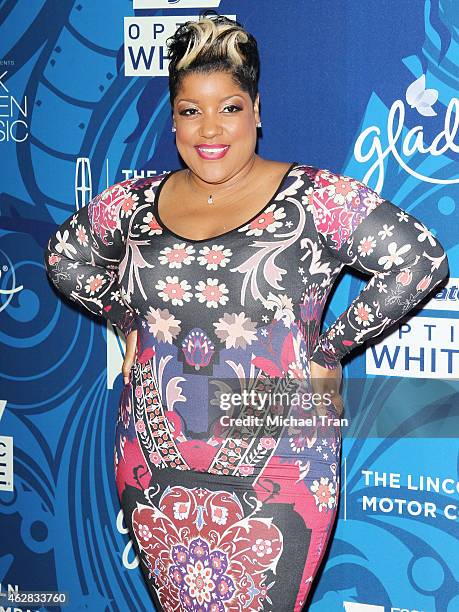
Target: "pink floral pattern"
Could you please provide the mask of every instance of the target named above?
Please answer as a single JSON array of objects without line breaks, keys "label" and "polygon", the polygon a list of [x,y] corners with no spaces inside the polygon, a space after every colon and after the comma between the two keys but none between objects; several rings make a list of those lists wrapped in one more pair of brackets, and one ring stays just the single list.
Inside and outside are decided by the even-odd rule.
[{"label": "pink floral pattern", "polygon": [[[48,274],[58,290],[92,314],[104,317],[125,333],[137,329],[137,357],[128,384],[123,385],[118,415],[114,459],[118,493],[148,587],[165,610],[301,610],[326,547],[337,512],[341,431],[331,407],[332,426],[282,427],[263,422],[255,432],[247,423],[261,413],[253,401],[224,409],[241,420],[226,426],[219,420],[221,395],[235,384],[237,390],[268,392],[310,385],[311,361],[332,369],[356,347],[374,338],[398,321],[436,287],[448,273],[446,254],[437,239],[422,223],[356,179],[311,165],[292,164],[284,175],[274,197],[242,226],[207,240],[188,240],[165,228],[158,215],[158,199],[169,174],[120,182],[101,193],[63,223],[49,239],[44,260]],[[320,331],[324,309],[335,282],[345,265],[370,277],[360,293],[326,330]],[[282,414],[283,406],[274,402],[272,415]],[[275,573],[280,563],[289,572]]]},{"label": "pink floral pattern", "polygon": [[319,170],[315,176],[315,188],[311,195],[311,212],[313,213],[317,229],[322,234],[330,238],[335,249],[339,249],[352,234],[369,213],[384,201],[382,197],[362,183],[351,177],[336,174],[327,170]]}]

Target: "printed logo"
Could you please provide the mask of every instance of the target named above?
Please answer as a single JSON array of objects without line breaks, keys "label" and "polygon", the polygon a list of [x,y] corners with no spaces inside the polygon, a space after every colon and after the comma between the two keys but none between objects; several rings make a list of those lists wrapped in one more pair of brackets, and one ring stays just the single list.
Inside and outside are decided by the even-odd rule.
[{"label": "printed logo", "polygon": [[456,339],[459,335],[459,320],[434,318],[418,316],[403,324],[389,335],[383,341],[369,347],[366,352],[366,373],[374,375],[399,376],[418,378],[436,378],[453,379],[458,378],[459,373],[458,356],[459,351]]},{"label": "printed logo", "polygon": [[29,135],[28,114],[28,99],[26,95],[21,102],[12,95],[7,85],[7,78],[8,70],[4,70],[0,75],[0,142],[11,142],[20,143],[26,141]]},{"label": "printed logo", "polygon": [[88,204],[92,197],[92,184],[90,160],[87,158],[79,157],[76,162],[75,177],[75,192],[76,210],[79,210],[83,207]]},{"label": "printed logo", "polygon": [[444,286],[442,290],[433,295],[433,297],[424,305],[423,309],[428,310],[455,311],[455,312],[459,311],[459,278],[449,278],[448,283]]},{"label": "printed logo", "polygon": [[[166,40],[173,35],[179,26],[189,20],[197,21],[200,15],[185,15],[180,17],[174,16],[137,16],[124,18],[124,50],[125,76],[168,76],[168,65]],[[225,15],[234,20],[236,15]],[[193,1],[193,8],[198,4]]]},{"label": "printed logo", "polygon": [[[383,186],[386,162],[385,158],[391,154],[402,168],[410,175],[421,181],[428,183],[448,185],[459,183],[459,178],[453,179],[442,179],[422,174],[410,167],[400,155],[401,150],[406,157],[416,154],[423,155],[429,154],[435,158],[445,154],[448,149],[456,152],[457,148],[454,143],[458,129],[459,122],[456,117],[459,110],[459,99],[454,97],[449,100],[444,119],[444,129],[435,136],[430,147],[425,144],[426,140],[421,125],[416,125],[407,131],[405,124],[405,104],[403,100],[395,100],[389,110],[386,129],[387,147],[383,147],[380,127],[376,125],[368,126],[358,137],[354,146],[354,155],[356,160],[361,163],[365,163],[375,158],[362,180],[368,185],[373,174],[377,172],[377,181],[375,189],[379,194]],[[432,107],[438,97],[438,91],[433,89],[426,89],[425,82],[425,76],[423,73],[418,79],[408,86],[406,93],[406,100],[409,106],[416,109],[423,116],[433,116],[437,114]]]}]

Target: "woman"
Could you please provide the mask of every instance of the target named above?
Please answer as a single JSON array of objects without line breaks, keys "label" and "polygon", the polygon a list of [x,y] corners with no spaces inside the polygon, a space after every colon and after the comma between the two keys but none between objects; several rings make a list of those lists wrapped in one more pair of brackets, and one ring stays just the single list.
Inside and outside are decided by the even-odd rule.
[{"label": "woman", "polygon": [[[196,22],[186,22],[169,41],[170,96],[176,144],[186,168],[146,179],[129,179],[113,185],[68,219],[50,239],[45,259],[48,274],[60,292],[111,322],[127,336],[123,389],[118,416],[115,450],[116,481],[123,512],[152,600],[158,610],[302,610],[324,554],[337,513],[341,443],[339,390],[342,358],[357,346],[376,337],[409,311],[448,275],[447,258],[440,244],[420,222],[354,178],[301,163],[284,163],[261,158],[255,152],[260,117],[258,87],[259,60],[256,41],[238,22],[206,13]],[[320,326],[324,305],[340,270],[346,265],[370,275],[369,282],[341,316],[321,335]],[[328,420],[317,419],[306,429],[270,422],[257,399],[272,390],[286,390],[289,398],[300,389],[321,392],[317,404],[285,406],[279,399],[269,403],[270,415],[307,412],[336,418]],[[248,401],[232,402],[239,391],[257,391]]]}]

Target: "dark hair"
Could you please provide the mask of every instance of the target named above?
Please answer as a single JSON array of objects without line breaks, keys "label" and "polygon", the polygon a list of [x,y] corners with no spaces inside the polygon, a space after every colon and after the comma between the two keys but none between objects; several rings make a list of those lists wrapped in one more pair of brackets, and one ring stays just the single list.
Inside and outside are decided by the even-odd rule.
[{"label": "dark hair", "polygon": [[218,14],[212,9],[208,9],[199,15],[199,21],[187,21],[178,28],[172,37],[167,38],[169,66],[169,90],[171,107],[174,102],[183,77],[191,73],[206,73],[216,71],[229,73],[242,90],[247,92],[254,103],[258,90],[258,84],[260,64],[258,49],[256,39],[237,21]]}]

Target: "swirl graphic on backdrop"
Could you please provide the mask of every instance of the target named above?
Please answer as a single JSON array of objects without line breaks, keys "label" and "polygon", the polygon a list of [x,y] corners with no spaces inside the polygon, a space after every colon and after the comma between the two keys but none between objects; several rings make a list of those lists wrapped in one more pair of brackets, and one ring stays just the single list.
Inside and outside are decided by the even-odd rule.
[{"label": "swirl graphic on backdrop", "polygon": [[[0,294],[1,298],[0,307],[0,313],[11,303],[12,296],[23,289],[23,285],[17,286],[16,283],[16,275],[13,264],[6,254],[0,249]],[[7,296],[5,300],[3,296]]]}]

